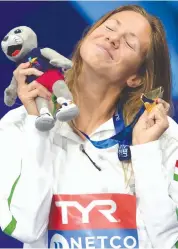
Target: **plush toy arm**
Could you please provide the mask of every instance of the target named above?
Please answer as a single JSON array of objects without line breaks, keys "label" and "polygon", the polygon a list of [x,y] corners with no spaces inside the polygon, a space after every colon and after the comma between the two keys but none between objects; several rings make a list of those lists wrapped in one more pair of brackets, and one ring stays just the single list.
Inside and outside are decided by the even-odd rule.
[{"label": "plush toy arm", "polygon": [[72,62],[68,59],[63,56],[54,50],[50,48],[45,48],[41,49],[41,55],[50,60],[50,64],[58,68],[61,68],[68,69],[72,67]]},{"label": "plush toy arm", "polygon": [[4,101],[7,106],[12,106],[14,104],[17,97],[17,82],[15,78],[14,79],[14,75],[11,81],[9,86],[5,89],[4,96]]}]

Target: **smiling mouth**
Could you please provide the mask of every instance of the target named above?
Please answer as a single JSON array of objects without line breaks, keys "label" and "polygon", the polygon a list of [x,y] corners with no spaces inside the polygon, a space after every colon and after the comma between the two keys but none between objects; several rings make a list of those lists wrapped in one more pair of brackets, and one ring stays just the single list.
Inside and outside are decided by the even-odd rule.
[{"label": "smiling mouth", "polygon": [[102,46],[97,44],[97,46],[98,48],[106,53],[107,53],[107,54],[113,61],[113,58],[109,51]]},{"label": "smiling mouth", "polygon": [[7,53],[7,55],[12,56],[10,57],[14,57],[17,56],[20,52],[22,48],[22,44],[18,44],[20,45],[16,45],[8,46]]}]

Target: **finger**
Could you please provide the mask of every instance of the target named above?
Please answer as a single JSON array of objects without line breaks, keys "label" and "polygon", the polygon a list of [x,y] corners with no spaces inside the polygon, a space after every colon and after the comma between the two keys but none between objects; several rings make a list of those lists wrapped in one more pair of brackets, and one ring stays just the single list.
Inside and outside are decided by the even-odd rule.
[{"label": "finger", "polygon": [[157,104],[162,104],[167,114],[169,112],[170,108],[170,104],[163,100],[164,99],[158,98],[156,101]]},{"label": "finger", "polygon": [[162,104],[158,104],[158,105],[154,107],[152,111],[150,112],[148,116],[148,120],[150,119],[154,121],[155,124],[156,120],[163,120],[167,118],[167,115]]},{"label": "finger", "polygon": [[27,91],[29,92],[36,89],[37,88],[43,85],[41,85],[41,84],[36,81],[33,81],[27,85]]},{"label": "finger", "polygon": [[161,113],[161,114],[165,116],[166,114],[167,116],[167,112],[164,107],[162,103],[160,103],[155,106],[155,111],[159,110]]},{"label": "finger", "polygon": [[159,113],[160,111],[163,116],[167,115],[167,112],[166,112],[164,107],[162,103],[160,103],[155,106],[153,108],[149,113],[148,117],[153,117],[155,114],[156,113],[159,111]]},{"label": "finger", "polygon": [[32,98],[41,97],[48,100],[49,101],[50,100],[49,96],[47,92],[41,89],[39,90],[40,89],[35,89],[29,92],[29,97]]},{"label": "finger", "polygon": [[153,122],[154,120],[154,125],[151,125],[153,126],[149,128],[152,129],[152,127],[157,127],[158,131],[158,133],[159,131],[161,136],[163,130],[165,131],[169,126],[168,116],[164,113],[158,108],[157,109],[155,108],[149,115],[149,120],[150,118]]},{"label": "finger", "polygon": [[18,73],[20,76],[30,76],[31,75],[40,76],[44,73],[40,71],[35,68],[28,68],[26,69],[20,69]]},{"label": "finger", "polygon": [[20,70],[28,68],[30,65],[30,64],[28,61],[27,63],[23,63],[18,66],[14,71],[13,74],[16,79],[17,79],[18,75]]},{"label": "finger", "polygon": [[25,69],[29,67],[30,65],[30,63],[28,62],[24,63],[22,63],[17,67],[17,71],[19,69]]},{"label": "finger", "polygon": [[147,122],[147,128],[149,128],[153,126],[155,122],[154,121],[152,118],[148,118],[146,124]]},{"label": "finger", "polygon": [[140,119],[147,119],[148,115],[148,113],[146,109],[140,117]]},{"label": "finger", "polygon": [[34,68],[29,68],[27,69],[18,69],[18,70],[14,72],[14,75],[18,83],[18,85],[25,85],[26,83],[25,81],[27,76],[34,75],[38,77],[42,75],[44,73]]},{"label": "finger", "polygon": [[33,83],[28,84],[27,89],[28,92],[30,92],[36,89],[38,89],[39,93],[40,91],[44,93],[45,96],[49,99],[50,99],[52,94],[50,93],[52,92],[48,91],[49,90],[42,85],[36,81],[31,82]]}]

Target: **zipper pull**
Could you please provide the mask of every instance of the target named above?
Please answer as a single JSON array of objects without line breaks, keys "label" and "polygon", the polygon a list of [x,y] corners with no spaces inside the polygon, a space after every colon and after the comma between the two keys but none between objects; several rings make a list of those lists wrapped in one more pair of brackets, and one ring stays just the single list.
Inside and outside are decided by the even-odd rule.
[{"label": "zipper pull", "polygon": [[95,167],[97,170],[101,171],[101,169],[91,158],[86,152],[82,143],[80,146],[80,149],[88,158]]},{"label": "zipper pull", "polygon": [[80,144],[80,150],[84,153],[85,152],[83,144]]}]

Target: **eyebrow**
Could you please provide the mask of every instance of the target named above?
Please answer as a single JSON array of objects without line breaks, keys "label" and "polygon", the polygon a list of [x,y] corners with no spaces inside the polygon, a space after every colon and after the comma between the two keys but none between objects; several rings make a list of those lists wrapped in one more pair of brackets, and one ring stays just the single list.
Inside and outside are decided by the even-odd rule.
[{"label": "eyebrow", "polygon": [[114,20],[115,20],[118,25],[121,25],[121,22],[120,21],[116,19],[111,19]]},{"label": "eyebrow", "polygon": [[[139,38],[132,32],[128,32],[128,34],[138,39],[139,42]],[[116,21],[117,25],[119,25],[119,26],[123,24],[118,20],[116,19],[109,19],[112,20]]]}]

